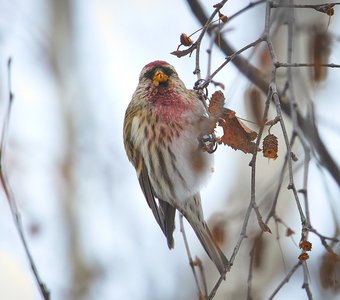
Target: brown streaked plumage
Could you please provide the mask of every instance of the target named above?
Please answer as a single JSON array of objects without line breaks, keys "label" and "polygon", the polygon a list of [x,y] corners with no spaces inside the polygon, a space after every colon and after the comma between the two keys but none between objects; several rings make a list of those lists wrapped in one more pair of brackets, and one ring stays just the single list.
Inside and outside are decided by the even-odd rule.
[{"label": "brown streaked plumage", "polygon": [[201,151],[199,147],[198,138],[201,133],[199,123],[208,116],[205,106],[195,91],[188,90],[178,76],[174,68],[169,64],[163,61],[155,61],[145,66],[140,74],[138,86],[126,111],[124,122],[124,144],[128,158],[135,167],[141,188],[157,222],[166,237],[169,249],[174,248],[173,232],[175,228],[175,218],[176,210],[183,214],[195,232],[208,255],[215,264],[221,274],[229,262],[214,241],[203,216],[199,191],[202,185],[208,178],[212,168],[212,155]]}]

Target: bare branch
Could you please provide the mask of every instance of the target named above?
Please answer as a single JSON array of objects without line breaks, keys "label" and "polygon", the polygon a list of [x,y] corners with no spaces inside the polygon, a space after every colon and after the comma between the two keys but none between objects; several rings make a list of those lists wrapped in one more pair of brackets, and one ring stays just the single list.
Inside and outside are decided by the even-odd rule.
[{"label": "bare branch", "polygon": [[21,215],[17,206],[14,195],[7,178],[5,167],[5,154],[6,142],[8,130],[11,111],[12,106],[14,98],[11,85],[11,68],[12,60],[10,57],[8,60],[8,84],[9,100],[7,110],[4,121],[2,129],[1,137],[0,156],[0,180],[4,190],[7,200],[9,204],[16,228],[23,246],[36,282],[39,288],[39,290],[44,300],[50,300],[50,293],[44,282],[41,279],[36,266],[32,255],[30,251],[26,240],[22,223]]},{"label": "bare branch", "polygon": [[295,265],[293,267],[281,282],[276,288],[273,292],[268,298],[268,300],[273,300],[276,295],[282,288],[285,284],[289,282],[290,279],[295,272],[302,264],[302,262],[300,261]]},{"label": "bare branch", "polygon": [[[203,292],[200,286],[197,274],[196,275],[195,265],[198,265],[193,261],[192,256],[190,250],[189,244],[187,239],[184,227],[183,219],[183,215],[181,214],[179,215],[180,223],[180,230],[182,234],[185,246],[189,261],[193,274],[199,294],[200,299],[206,299],[207,295],[207,287],[204,274],[203,268],[201,263],[197,264],[201,267],[199,267],[202,280],[203,284]],[[196,260],[198,261],[198,257]]]}]

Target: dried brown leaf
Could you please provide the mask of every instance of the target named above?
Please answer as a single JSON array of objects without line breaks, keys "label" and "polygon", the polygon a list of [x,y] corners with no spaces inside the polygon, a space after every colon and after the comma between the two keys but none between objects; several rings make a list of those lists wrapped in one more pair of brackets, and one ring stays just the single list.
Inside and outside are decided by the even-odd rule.
[{"label": "dried brown leaf", "polygon": [[188,48],[184,50],[178,50],[178,49],[170,53],[171,54],[177,56],[179,58],[180,58],[187,55],[191,55],[192,52],[196,49],[196,45],[194,44],[192,45]]},{"label": "dried brown leaf", "polygon": [[223,135],[220,140],[226,145],[231,147],[236,150],[240,150],[246,153],[253,153],[257,145],[253,141],[257,137],[257,133],[248,128],[245,124],[236,117],[236,113],[230,109],[224,108],[223,111],[223,115],[220,117],[219,124],[223,129]]},{"label": "dried brown leaf", "polygon": [[209,112],[216,120],[221,117],[224,111],[224,107],[225,99],[224,95],[222,91],[218,91],[214,92],[211,98],[208,109]]}]

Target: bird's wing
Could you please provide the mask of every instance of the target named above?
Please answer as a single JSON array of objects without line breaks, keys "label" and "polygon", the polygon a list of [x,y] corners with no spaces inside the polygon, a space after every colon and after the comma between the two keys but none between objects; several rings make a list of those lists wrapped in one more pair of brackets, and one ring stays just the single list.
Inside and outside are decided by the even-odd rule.
[{"label": "bird's wing", "polygon": [[147,169],[144,162],[138,178],[140,185],[145,197],[148,204],[151,209],[156,220],[163,232],[167,239],[168,248],[172,249],[174,246],[173,236],[173,232],[175,227],[175,217],[176,209],[168,203],[164,201],[159,199],[159,205],[157,204],[153,190],[151,185],[150,180]]},{"label": "bird's wing", "polygon": [[124,145],[129,159],[135,167],[140,185],[143,192],[146,200],[156,220],[167,239],[168,246],[170,249],[174,247],[173,236],[173,232],[175,227],[174,222],[175,215],[176,209],[166,202],[159,199],[159,205],[157,204],[156,199],[150,180],[147,168],[143,158],[139,150],[136,148],[131,139],[131,130],[132,122],[127,122],[127,120],[132,120],[136,110],[133,111],[129,110],[127,112],[131,117],[127,115],[125,116],[124,125]]},{"label": "bird's wing", "polygon": [[164,233],[165,233],[165,229],[164,216],[160,208],[156,202],[155,196],[152,188],[147,170],[145,164],[143,164],[141,171],[138,177],[140,185],[145,197],[148,204],[151,209],[156,220],[159,225]]}]

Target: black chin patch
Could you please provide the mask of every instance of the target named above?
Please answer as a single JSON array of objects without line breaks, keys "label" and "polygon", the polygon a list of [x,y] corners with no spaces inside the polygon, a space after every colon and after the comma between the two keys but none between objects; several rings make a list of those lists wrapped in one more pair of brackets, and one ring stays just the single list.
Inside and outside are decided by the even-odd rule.
[{"label": "black chin patch", "polygon": [[159,87],[168,87],[169,83],[169,80],[163,82],[159,82]]}]

